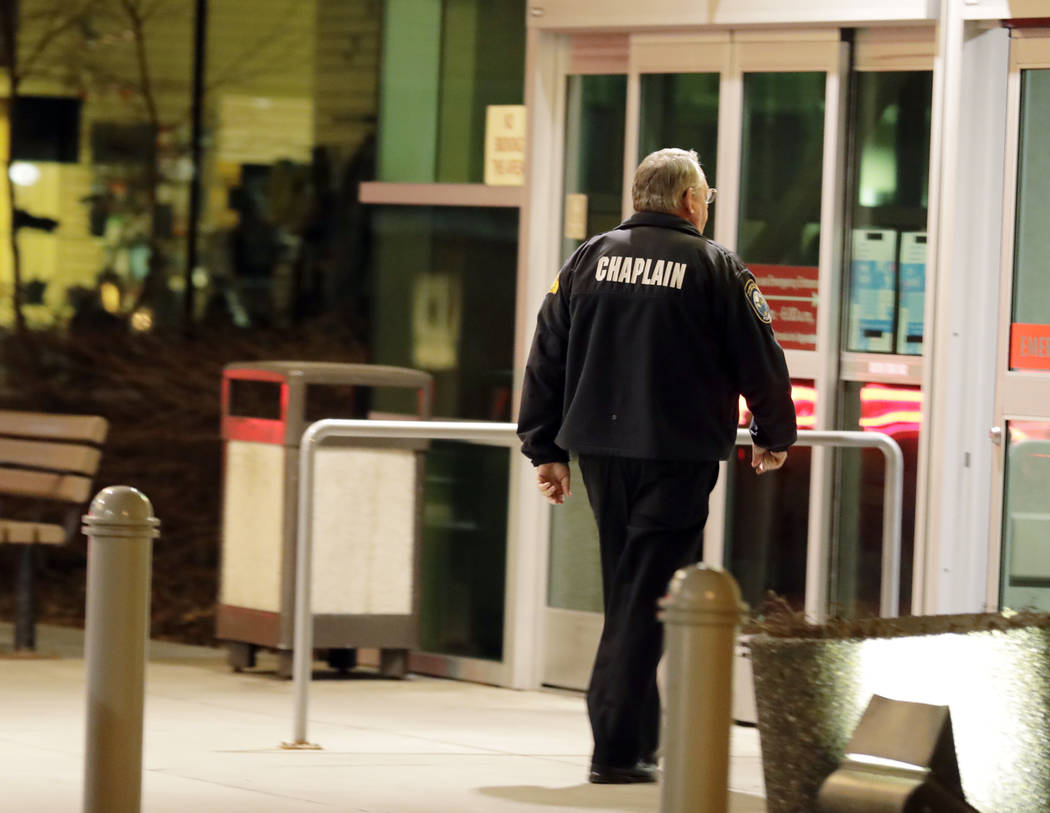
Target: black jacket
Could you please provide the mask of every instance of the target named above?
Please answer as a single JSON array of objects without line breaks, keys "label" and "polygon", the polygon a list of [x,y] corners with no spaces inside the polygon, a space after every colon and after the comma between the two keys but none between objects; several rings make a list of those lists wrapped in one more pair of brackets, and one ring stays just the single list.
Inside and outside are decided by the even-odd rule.
[{"label": "black jacket", "polygon": [[567,451],[651,459],[727,459],[735,444],[739,393],[744,396],[753,415],[751,434],[757,445],[783,451],[796,440],[796,418],[784,356],[771,328],[769,311],[751,273],[732,252],[702,236],[692,224],[675,215],[647,212],[634,215],[615,229],[586,241],[565,263],[542,305],[525,373],[518,427],[524,454],[535,464],[568,460]]}]

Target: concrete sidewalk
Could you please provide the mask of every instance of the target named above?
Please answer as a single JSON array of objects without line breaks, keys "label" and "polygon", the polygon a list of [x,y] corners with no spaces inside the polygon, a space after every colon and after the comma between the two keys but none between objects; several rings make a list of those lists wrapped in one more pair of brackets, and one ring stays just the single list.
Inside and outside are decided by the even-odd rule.
[{"label": "concrete sidewalk", "polygon": [[[143,795],[143,813],[303,813],[329,810],[350,813],[507,813],[529,811],[658,811],[658,786],[599,786],[586,784],[590,739],[583,700],[579,694],[556,691],[522,692],[417,676],[394,682],[360,670],[341,677],[319,670],[311,688],[308,735],[323,751],[285,751],[278,744],[292,737],[292,684],[266,673],[266,656],[261,656],[259,672],[235,674],[226,666],[224,651],[153,642],[147,671]],[[37,658],[0,654],[0,808],[21,813],[67,813],[81,809],[85,692],[81,630],[39,626]],[[757,735],[753,729],[735,727],[732,739],[731,812],[758,813],[765,810]],[[0,624],[0,641],[11,641],[10,625]]]}]

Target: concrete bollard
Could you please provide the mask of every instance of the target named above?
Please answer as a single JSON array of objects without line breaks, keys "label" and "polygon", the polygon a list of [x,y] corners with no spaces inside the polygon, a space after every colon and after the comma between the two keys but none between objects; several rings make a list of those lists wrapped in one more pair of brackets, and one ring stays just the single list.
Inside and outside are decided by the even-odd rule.
[{"label": "concrete bollard", "polygon": [[664,705],[665,727],[663,734],[664,771],[661,792],[661,813],[726,813],[728,806],[729,741],[731,725],[732,674],[736,629],[747,607],[742,603],[738,585],[727,572],[701,565],[680,569],[673,578],[666,597],[662,599],[660,617],[665,625],[665,651],[667,662],[667,694]]},{"label": "concrete bollard", "polygon": [[83,520],[83,531],[88,537],[88,559],[85,650],[87,681],[87,708],[83,813],[139,813],[141,800],[144,682],[149,622],[149,605],[152,541],[159,533],[159,520],[154,517],[150,501],[138,489],[117,485],[98,492]]}]

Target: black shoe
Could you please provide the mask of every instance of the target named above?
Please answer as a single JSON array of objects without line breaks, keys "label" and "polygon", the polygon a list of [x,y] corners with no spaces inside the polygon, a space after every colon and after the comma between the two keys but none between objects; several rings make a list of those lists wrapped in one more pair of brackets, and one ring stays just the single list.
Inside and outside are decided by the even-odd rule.
[{"label": "black shoe", "polygon": [[589,783],[602,784],[617,784],[654,783],[658,781],[658,771],[653,767],[640,762],[630,767],[619,767],[592,765],[588,779]]}]

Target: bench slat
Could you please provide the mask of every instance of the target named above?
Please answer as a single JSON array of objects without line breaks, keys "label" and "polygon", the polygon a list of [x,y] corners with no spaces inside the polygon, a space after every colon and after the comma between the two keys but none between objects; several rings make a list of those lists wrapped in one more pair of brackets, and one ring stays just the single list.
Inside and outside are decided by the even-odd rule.
[{"label": "bench slat", "polygon": [[74,444],[16,440],[0,438],[0,464],[4,464],[92,475],[96,473],[101,455],[100,451],[93,447]]},{"label": "bench slat", "polygon": [[43,438],[58,440],[80,441],[100,444],[105,440],[108,429],[108,422],[100,416],[82,415],[70,415],[0,410],[0,435]]},{"label": "bench slat", "polygon": [[0,468],[0,494],[14,495],[44,498],[68,502],[79,503],[86,501],[89,495],[92,482],[91,478],[77,475],[27,471],[18,469]]},{"label": "bench slat", "polygon": [[61,525],[4,520],[0,520],[0,544],[42,544],[61,545],[66,542],[66,531]]}]

